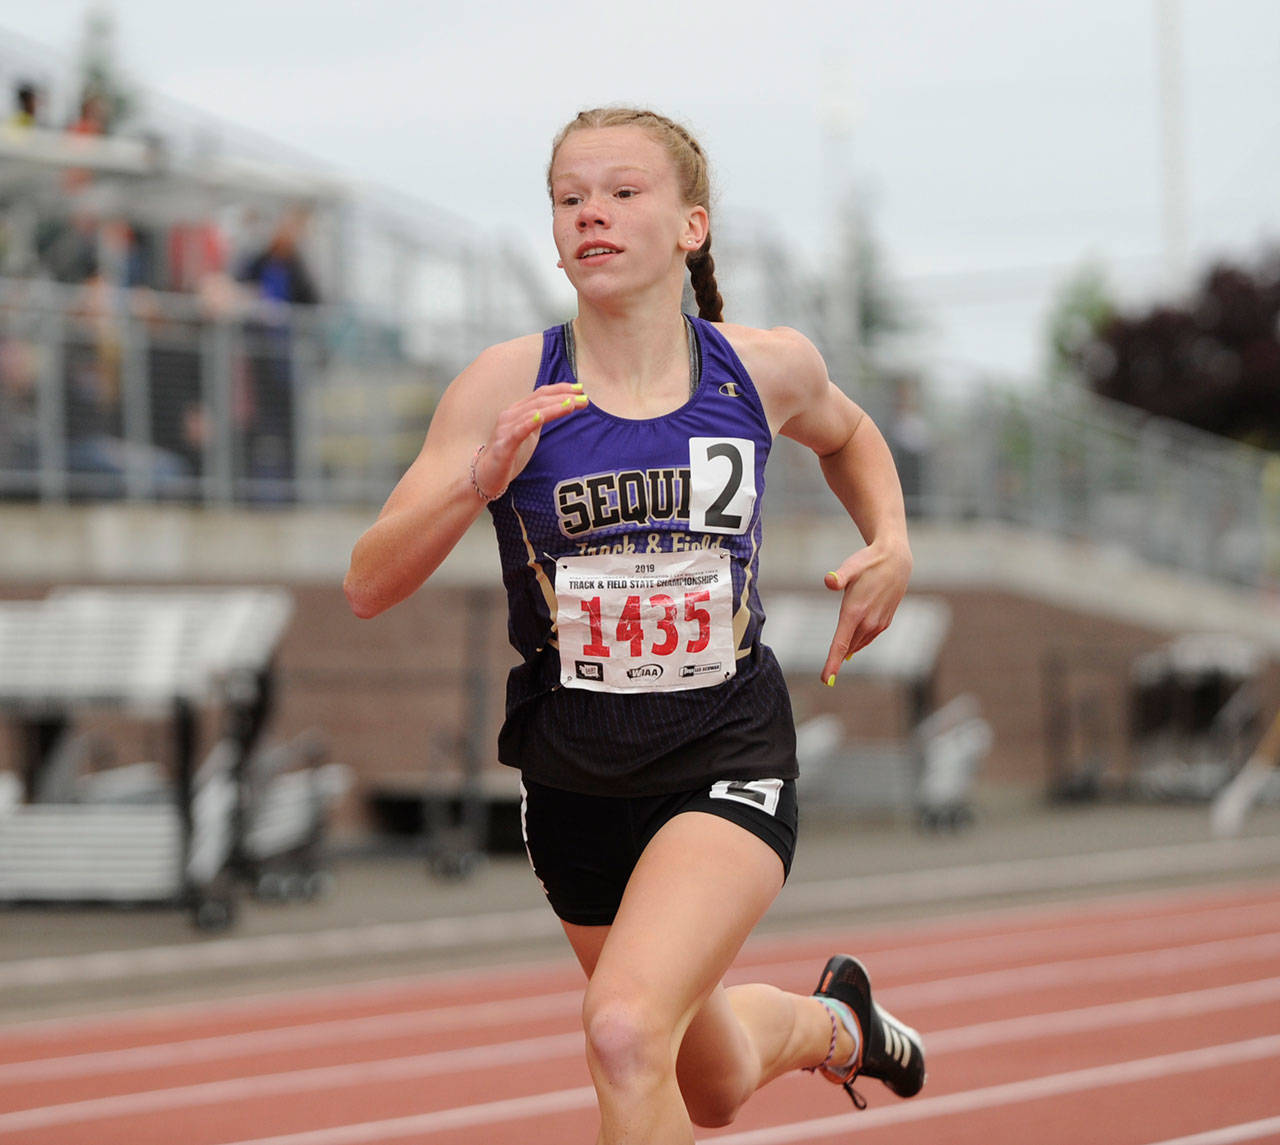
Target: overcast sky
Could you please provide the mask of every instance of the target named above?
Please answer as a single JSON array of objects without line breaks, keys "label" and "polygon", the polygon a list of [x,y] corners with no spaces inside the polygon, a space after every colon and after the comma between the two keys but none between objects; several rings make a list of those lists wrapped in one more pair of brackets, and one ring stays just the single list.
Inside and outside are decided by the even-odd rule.
[{"label": "overcast sky", "polygon": [[[539,258],[554,261],[543,182],[549,139],[580,106],[623,101],[654,106],[691,124],[712,155],[721,218],[769,221],[815,269],[829,256],[833,200],[846,180],[856,186],[889,267],[922,317],[921,354],[939,372],[981,368],[1027,374],[1039,366],[1045,303],[1053,284],[1086,259],[1100,262],[1135,301],[1159,288],[1165,255],[1156,0],[651,0],[643,4],[542,5],[508,0],[460,4],[429,0],[218,0],[115,0],[119,55],[137,83],[302,150],[342,170],[440,205],[486,230],[521,235]],[[1189,242],[1194,267],[1217,254],[1250,252],[1265,236],[1280,237],[1280,3],[1275,0],[1179,0]],[[84,22],[85,0],[0,0],[0,29],[58,50],[74,51]]]}]

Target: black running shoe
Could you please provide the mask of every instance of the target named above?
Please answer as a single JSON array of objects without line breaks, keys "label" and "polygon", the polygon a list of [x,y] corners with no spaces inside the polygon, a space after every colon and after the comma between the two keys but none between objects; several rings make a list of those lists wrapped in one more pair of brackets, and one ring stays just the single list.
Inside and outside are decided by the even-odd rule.
[{"label": "black running shoe", "polygon": [[857,1018],[863,1035],[861,1062],[843,1078],[827,1068],[823,1072],[829,1077],[843,1084],[857,1104],[861,1104],[850,1088],[859,1075],[879,1079],[898,1096],[908,1099],[921,1091],[926,1078],[923,1044],[919,1034],[873,1002],[868,974],[862,964],[849,955],[839,954],[828,960],[815,993],[845,1003]]}]

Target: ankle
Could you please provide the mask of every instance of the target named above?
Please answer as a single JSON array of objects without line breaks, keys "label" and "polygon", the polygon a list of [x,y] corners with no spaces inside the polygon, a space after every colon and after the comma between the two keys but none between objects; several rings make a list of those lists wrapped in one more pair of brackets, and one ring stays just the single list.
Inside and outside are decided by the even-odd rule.
[{"label": "ankle", "polygon": [[861,1065],[863,1041],[856,1017],[848,1006],[835,999],[823,997],[815,997],[811,999],[821,1007],[826,1021],[822,1024],[830,1031],[824,1058],[818,1064],[806,1068],[811,1071],[820,1070],[829,1075],[848,1075]]}]

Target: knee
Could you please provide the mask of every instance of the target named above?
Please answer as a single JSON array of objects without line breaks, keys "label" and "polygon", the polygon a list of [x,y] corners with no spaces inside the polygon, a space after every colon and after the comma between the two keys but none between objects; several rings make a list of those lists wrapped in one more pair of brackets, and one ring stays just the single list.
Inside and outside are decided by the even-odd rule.
[{"label": "knee", "polygon": [[589,988],[584,1004],[583,1021],[591,1067],[609,1085],[616,1088],[643,1088],[655,1084],[674,1068],[670,1033],[652,1018],[653,1008],[645,1005],[641,998],[616,992],[593,991]]}]

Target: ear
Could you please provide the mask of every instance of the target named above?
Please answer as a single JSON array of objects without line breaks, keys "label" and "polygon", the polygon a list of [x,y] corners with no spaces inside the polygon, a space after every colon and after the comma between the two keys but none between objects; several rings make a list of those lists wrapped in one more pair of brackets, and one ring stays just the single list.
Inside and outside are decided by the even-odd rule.
[{"label": "ear", "polygon": [[699,204],[686,209],[685,218],[685,226],[681,236],[681,245],[684,250],[689,251],[696,250],[704,244],[709,230],[709,218],[707,210]]}]

